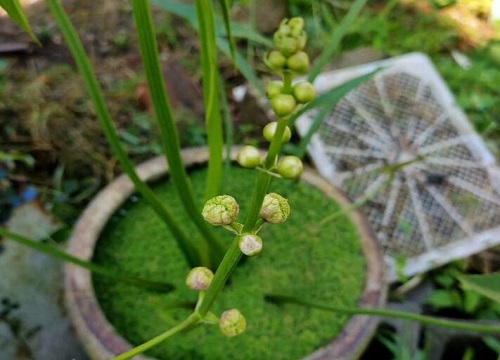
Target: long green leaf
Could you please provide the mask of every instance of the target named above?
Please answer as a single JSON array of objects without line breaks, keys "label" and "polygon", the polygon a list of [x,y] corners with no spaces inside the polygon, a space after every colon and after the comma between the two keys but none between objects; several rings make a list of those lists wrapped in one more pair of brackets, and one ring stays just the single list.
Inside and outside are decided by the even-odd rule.
[{"label": "long green leaf", "polygon": [[500,326],[496,325],[489,325],[478,323],[459,321],[437,317],[428,316],[405,312],[385,309],[361,308],[351,308],[335,307],[311,302],[292,296],[270,294],[266,296],[266,300],[277,305],[286,304],[293,304],[310,308],[318,309],[336,313],[355,315],[365,315],[378,316],[390,318],[403,319],[436,326],[481,333],[496,334],[500,334]]},{"label": "long green leaf", "polygon": [[46,244],[42,242],[32,240],[23,236],[9,231],[1,227],[0,228],[0,236],[8,240],[14,241],[24,246],[28,247],[52,257],[57,258],[84,268],[93,272],[94,273],[138,286],[157,291],[168,292],[173,290],[174,286],[168,283],[152,281],[135,277],[129,276],[125,274],[113,271],[93,263],[75,257],[61,250],[54,246]]},{"label": "long green leaf", "polygon": [[14,20],[37,44],[41,46],[41,44],[36,36],[32,30],[24,11],[20,4],[19,0],[0,0],[0,7],[4,9],[12,20]]},{"label": "long green leaf", "polygon": [[500,273],[492,273],[494,274],[473,275],[461,276],[457,277],[461,284],[465,289],[469,289],[474,291],[499,303],[500,303]]},{"label": "long green leaf", "polygon": [[223,16],[223,21],[226,32],[226,34],[230,47],[231,57],[234,63],[235,61],[235,49],[234,40],[232,35],[230,13],[230,0],[219,0],[219,3],[222,10]]},{"label": "long green leaf", "polygon": [[319,128],[324,119],[330,114],[332,110],[345,95],[375,75],[380,69],[374,71],[351,80],[343,84],[324,93],[308,104],[294,115],[290,122],[294,123],[299,116],[315,108],[320,108],[314,119],[307,133],[300,142],[296,151],[296,155],[300,157],[304,156],[307,150],[307,147],[313,136]]},{"label": "long green leaf", "polygon": [[223,132],[221,112],[218,92],[219,88],[218,83],[219,79],[217,63],[217,52],[215,30],[215,22],[214,11],[211,0],[196,0],[196,9],[200,39],[203,76],[203,87],[205,107],[205,120],[207,131],[209,150],[209,162],[205,195],[205,199],[209,199],[220,194],[222,179],[222,172]]},{"label": "long green leaf", "polygon": [[361,11],[366,4],[368,0],[355,0],[352,4],[347,15],[343,19],[337,28],[334,29],[327,44],[325,45],[324,50],[309,73],[308,79],[312,82],[322,70],[325,66],[331,60],[333,56],[338,50],[340,43],[352,24],[354,22]]},{"label": "long green leaf", "polygon": [[[153,105],[159,125],[162,141],[163,149],[170,167],[170,174],[174,185],[185,209],[203,236],[198,253],[200,256],[209,257],[201,259],[204,264],[215,268],[224,254],[224,250],[207,222],[203,219],[195,201],[194,197],[181,156],[179,140],[171,106],[163,80],[163,75],[160,63],[157,44],[154,30],[150,5],[148,1],[140,0],[133,0],[133,11],[146,75]],[[219,156],[223,153],[221,149]]]},{"label": "long green leaf", "polygon": [[185,233],[181,227],[176,223],[169,209],[160,201],[156,195],[139,177],[135,170],[134,166],[128,157],[120,142],[119,137],[113,123],[102,92],[89,59],[77,34],[70,20],[66,14],[62,5],[59,0],[46,0],[50,10],[68,45],[71,53],[84,80],[88,92],[92,101],[96,113],[108,142],[119,161],[121,166],[134,184],[136,188],[170,229],[179,246],[189,264],[193,267],[200,264],[200,259],[196,250],[191,240]]}]

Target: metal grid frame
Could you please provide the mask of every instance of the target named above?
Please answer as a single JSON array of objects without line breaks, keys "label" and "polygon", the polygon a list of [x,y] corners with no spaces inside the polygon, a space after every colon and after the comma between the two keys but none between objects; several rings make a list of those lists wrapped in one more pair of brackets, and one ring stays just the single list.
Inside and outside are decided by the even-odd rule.
[{"label": "metal grid frame", "polygon": [[[455,103],[453,96],[427,57],[418,52],[357,67],[322,74],[315,81],[315,88],[321,93],[359,76],[381,68],[375,76],[345,96],[332,111],[312,138],[308,150],[319,172],[336,186],[344,191],[352,201],[359,204],[371,223],[380,246],[384,252],[388,269],[388,281],[395,281],[399,274],[412,276],[453,260],[468,256],[500,243],[500,173],[493,156]],[[316,112],[312,111],[299,118],[296,124],[299,134],[306,135]]]}]

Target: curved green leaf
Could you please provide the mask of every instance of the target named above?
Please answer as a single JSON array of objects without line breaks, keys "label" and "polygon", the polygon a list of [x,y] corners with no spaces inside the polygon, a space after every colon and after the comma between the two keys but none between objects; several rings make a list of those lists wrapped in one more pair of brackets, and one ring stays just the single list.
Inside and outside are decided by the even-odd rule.
[{"label": "curved green leaf", "polygon": [[174,288],[173,284],[148,280],[130,276],[111,270],[91,262],[86,261],[73,256],[65,252],[54,246],[46,244],[42,242],[32,240],[18,234],[9,231],[0,227],[0,236],[6,239],[11,240],[52,257],[57,258],[84,268],[97,274],[108,277],[152,290],[166,292],[172,291]]},{"label": "curved green leaf", "polygon": [[17,23],[37,44],[41,46],[41,44],[32,30],[30,26],[24,11],[20,4],[19,0],[0,0],[0,6],[8,13],[9,17]]},{"label": "curved green leaf", "polygon": [[233,60],[234,63],[235,61],[235,50],[234,41],[232,36],[231,23],[229,9],[230,11],[230,0],[219,0],[223,15],[223,20],[227,38],[230,46],[231,57]]},{"label": "curved green leaf", "polygon": [[492,273],[494,274],[475,275],[459,276],[458,279],[464,289],[469,289],[475,291],[480,294],[496,302],[500,303],[500,273]]}]

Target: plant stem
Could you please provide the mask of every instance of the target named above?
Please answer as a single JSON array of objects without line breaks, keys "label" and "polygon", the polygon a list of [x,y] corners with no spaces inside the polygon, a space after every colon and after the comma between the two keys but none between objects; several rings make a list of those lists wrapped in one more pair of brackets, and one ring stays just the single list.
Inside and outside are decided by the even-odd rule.
[{"label": "plant stem", "polygon": [[284,86],[283,87],[283,93],[286,94],[291,94],[292,92],[292,88],[293,74],[289,71],[285,71],[283,75],[283,82]]},{"label": "plant stem", "polygon": [[400,311],[381,309],[359,308],[348,308],[327,306],[325,305],[313,303],[289,296],[275,295],[267,295],[266,299],[273,303],[280,304],[288,303],[328,311],[353,315],[362,315],[379,316],[383,317],[403,319],[446,328],[492,334],[500,334],[500,326],[489,325],[459,321],[423,315],[416,314]]},{"label": "plant stem", "polygon": [[[203,318],[209,310],[218,293],[220,292],[227,280],[234,270],[242,256],[238,243],[238,236],[236,236],[217,270],[210,286],[206,293],[199,310]],[[258,177],[251,200],[247,216],[244,223],[242,232],[251,232],[256,226],[264,197],[268,190],[272,177],[268,172],[261,172]],[[275,134],[271,142],[267,156],[264,165],[267,169],[271,169],[274,165],[281,147],[281,140],[288,121],[287,117],[279,120]]]},{"label": "plant stem", "polygon": [[201,318],[197,312],[191,314],[191,315],[182,322],[166,331],[165,332],[146,342],[114,358],[114,360],[127,360],[148,350],[166,340],[170,337],[179,332],[193,327],[200,323]]},{"label": "plant stem", "polygon": [[[181,250],[184,254],[189,264],[194,267],[200,263],[200,259],[195,247],[179,225],[175,221],[169,209],[161,202],[153,191],[139,177],[135,170],[134,166],[128,157],[120,142],[116,129],[114,126],[101,89],[98,82],[89,59],[78,36],[78,35],[59,0],[46,0],[49,8],[68,45],[70,51],[77,65],[79,72],[83,78],[94,107],[95,111],[108,141],[123,170],[125,171],[134,184],[136,188],[159,216],[169,227]],[[171,173],[175,170],[171,168]]]},{"label": "plant stem", "polygon": [[219,266],[211,283],[209,288],[205,291],[204,297],[198,309],[198,312],[202,318],[208,313],[217,295],[221,290],[236,267],[242,256],[238,243],[238,237],[235,237]]},{"label": "plant stem", "polygon": [[[133,0],[133,9],[144,65],[152,100],[160,130],[164,152],[170,167],[170,175],[185,209],[203,236],[203,241],[210,246],[203,246],[206,251],[198,251],[199,259],[208,252],[211,256],[210,263],[205,265],[215,268],[222,257],[224,249],[208,224],[203,218],[195,202],[184,165],[181,158],[180,145],[171,106],[167,95],[157,49],[158,48],[155,36],[149,1],[141,0]],[[217,156],[222,156],[222,150]]]}]

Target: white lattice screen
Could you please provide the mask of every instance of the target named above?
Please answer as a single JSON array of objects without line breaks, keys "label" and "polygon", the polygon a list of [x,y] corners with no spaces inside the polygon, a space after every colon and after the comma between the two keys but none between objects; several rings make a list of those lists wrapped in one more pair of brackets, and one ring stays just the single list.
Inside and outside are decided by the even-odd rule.
[{"label": "white lattice screen", "polygon": [[[494,158],[455,103],[452,95],[427,57],[420,54],[411,54],[351,69],[322,74],[314,84],[320,93],[382,66],[379,73],[343,98],[321,125],[310,144],[309,152],[320,173],[345,192],[354,202],[363,202],[361,209],[368,217],[387,260],[390,280],[395,280],[397,271],[413,275],[458,258],[467,256],[500,243],[500,177]],[[313,111],[301,117],[297,123],[298,132],[305,136],[315,115]],[[396,259],[404,259],[404,268],[396,270]]]}]

